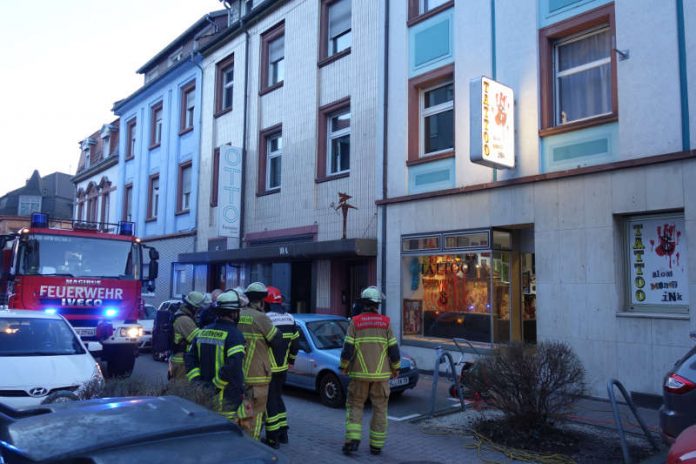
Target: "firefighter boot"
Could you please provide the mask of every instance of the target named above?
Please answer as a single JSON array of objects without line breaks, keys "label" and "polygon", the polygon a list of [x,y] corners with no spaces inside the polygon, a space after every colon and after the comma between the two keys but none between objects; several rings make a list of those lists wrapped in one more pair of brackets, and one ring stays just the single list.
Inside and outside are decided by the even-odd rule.
[{"label": "firefighter boot", "polygon": [[350,455],[354,452],[358,451],[359,446],[360,442],[359,440],[351,440],[349,441],[344,443],[342,450],[345,455]]},{"label": "firefighter boot", "polygon": [[377,448],[377,447],[370,446],[370,451],[372,455],[379,455],[381,452],[381,448]]},{"label": "firefighter boot", "polygon": [[288,444],[289,441],[288,436],[288,427],[284,427],[280,429],[279,434],[278,441],[282,444]]}]

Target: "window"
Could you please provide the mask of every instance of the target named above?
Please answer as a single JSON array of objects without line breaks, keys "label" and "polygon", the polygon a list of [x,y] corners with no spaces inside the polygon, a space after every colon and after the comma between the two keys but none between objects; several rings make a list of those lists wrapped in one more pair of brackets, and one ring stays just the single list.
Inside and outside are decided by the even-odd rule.
[{"label": "window", "polygon": [[454,86],[453,65],[448,65],[412,79],[409,84],[409,162],[429,161],[454,156],[454,119]]},{"label": "window", "polygon": [[179,166],[178,188],[177,209],[177,213],[184,213],[190,210],[191,197],[192,185],[191,187],[192,179],[192,162],[188,161]]},{"label": "window", "polygon": [[350,168],[350,144],[351,122],[350,97],[348,97],[320,108],[319,112],[318,147],[317,181],[329,180],[338,176],[342,177],[348,175]]},{"label": "window", "polygon": [[100,222],[104,224],[109,221],[109,205],[110,193],[108,190],[108,186],[103,192],[102,196],[101,207],[101,215]]},{"label": "window", "polygon": [[127,184],[124,188],[123,212],[122,216],[122,220],[128,221],[132,220],[133,214],[132,215],[133,195],[133,184]]},{"label": "window", "polygon": [[230,55],[216,65],[216,85],[215,108],[215,115],[217,116],[231,110],[233,105],[234,75],[234,56]]},{"label": "window", "polygon": [[136,136],[135,132],[136,126],[136,119],[134,118],[127,122],[126,137],[126,143],[127,145],[126,150],[126,154],[125,158],[130,159],[134,158],[135,154],[136,142]]},{"label": "window", "polygon": [[321,13],[321,32],[322,42],[320,46],[320,65],[324,64],[346,55],[350,52],[351,44],[351,0],[322,0]]},{"label": "window", "polygon": [[41,203],[42,197],[38,196],[20,195],[18,201],[18,216],[28,216],[35,212],[41,212]]},{"label": "window", "polygon": [[626,280],[628,311],[688,312],[689,304],[689,280],[688,271],[689,261],[684,218],[683,212],[676,214],[648,215],[630,217],[625,221],[624,234],[626,265]]},{"label": "window", "polygon": [[261,132],[259,143],[259,173],[257,194],[261,195],[269,193],[279,192],[281,185],[281,174],[283,143],[282,130],[282,125],[276,125]]},{"label": "window", "polygon": [[160,146],[162,137],[162,128],[163,106],[161,101],[151,108],[151,132],[150,149],[155,148]]},{"label": "window", "polygon": [[616,57],[612,50],[615,36],[613,3],[555,24],[540,31],[541,95],[541,136],[548,135],[618,120],[618,111],[616,82]]},{"label": "window", "polygon": [[86,192],[87,198],[86,221],[91,222],[96,222],[97,220],[98,197],[98,193],[97,188],[95,184],[91,183],[88,187]]},{"label": "window", "polygon": [[195,82],[191,82],[182,88],[181,93],[181,104],[180,127],[180,134],[188,132],[192,130],[194,125],[195,95]]},{"label": "window", "polygon": [[435,15],[442,11],[446,10],[454,5],[454,0],[409,0],[409,18],[408,25],[410,26],[418,22],[422,21]]},{"label": "window", "polygon": [[157,217],[159,202],[159,174],[151,175],[149,181],[148,197],[147,220],[155,220]]},{"label": "window", "polygon": [[171,54],[169,58],[168,65],[169,67],[172,66],[182,60],[184,56],[183,49],[183,47],[179,47],[176,51]]},{"label": "window", "polygon": [[213,155],[213,159],[212,174],[211,182],[210,207],[218,207],[218,199],[219,177],[220,153],[220,148],[215,148]]},{"label": "window", "polygon": [[262,51],[261,52],[262,61],[260,93],[263,94],[282,86],[284,78],[284,23],[281,23],[262,35],[261,40]]}]

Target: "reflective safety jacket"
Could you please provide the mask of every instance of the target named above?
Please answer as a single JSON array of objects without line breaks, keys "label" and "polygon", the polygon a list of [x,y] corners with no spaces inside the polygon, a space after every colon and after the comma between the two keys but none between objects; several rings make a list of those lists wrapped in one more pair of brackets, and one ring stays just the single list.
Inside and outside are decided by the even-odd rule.
[{"label": "reflective safety jacket", "polygon": [[288,364],[294,364],[298,350],[298,343],[299,333],[294,318],[291,314],[272,311],[265,313],[269,318],[279,333],[281,338],[277,344],[271,348],[270,356],[271,368],[272,373],[288,371]]},{"label": "reflective safety jacket", "polygon": [[199,331],[185,355],[185,365],[189,381],[200,380],[211,383],[217,388],[224,391],[224,398],[236,407],[242,403],[244,392],[243,363],[245,352],[245,341],[235,322],[219,319],[215,323]]},{"label": "reflective safety jacket", "polygon": [[252,306],[250,306],[241,310],[239,322],[239,328],[243,335],[246,343],[245,348],[246,354],[243,365],[245,382],[248,385],[269,384],[271,379],[270,347],[278,344],[277,338],[278,331],[266,314]]},{"label": "reflective safety jacket", "polygon": [[372,312],[365,312],[351,319],[344,343],[340,363],[341,369],[348,369],[349,376],[355,379],[373,381],[385,381],[389,379],[392,371],[400,370],[400,354],[396,339],[393,334],[388,317]]},{"label": "reflective safety jacket", "polygon": [[175,313],[173,325],[174,337],[174,344],[173,353],[170,359],[172,363],[180,364],[184,364],[184,354],[188,349],[191,343],[200,330],[197,326],[194,320],[193,315],[184,305]]}]

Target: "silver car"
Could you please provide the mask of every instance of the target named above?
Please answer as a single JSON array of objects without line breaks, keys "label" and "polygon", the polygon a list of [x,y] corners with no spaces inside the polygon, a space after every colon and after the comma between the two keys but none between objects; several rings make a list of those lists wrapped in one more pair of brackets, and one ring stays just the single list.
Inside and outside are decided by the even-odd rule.
[{"label": "silver car", "polygon": [[[345,403],[347,386],[350,379],[339,371],[340,355],[349,322],[347,318],[337,316],[318,314],[296,314],[295,317],[300,334],[299,341],[299,350],[295,364],[289,369],[286,384],[305,389],[318,392],[322,403],[331,407],[342,407]],[[415,387],[418,381],[419,375],[415,361],[409,356],[402,353],[401,362],[401,370],[398,377],[390,380],[392,396],[401,394],[406,390]]]}]

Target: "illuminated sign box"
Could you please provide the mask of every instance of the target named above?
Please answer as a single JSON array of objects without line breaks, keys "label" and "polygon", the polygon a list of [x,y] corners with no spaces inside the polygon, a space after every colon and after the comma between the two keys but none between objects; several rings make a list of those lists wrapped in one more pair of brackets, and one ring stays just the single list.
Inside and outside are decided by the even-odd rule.
[{"label": "illuminated sign box", "polygon": [[514,95],[512,89],[486,77],[481,77],[471,81],[470,86],[470,158],[472,162],[495,168],[515,168],[515,156],[514,135],[515,131],[514,116]]}]

